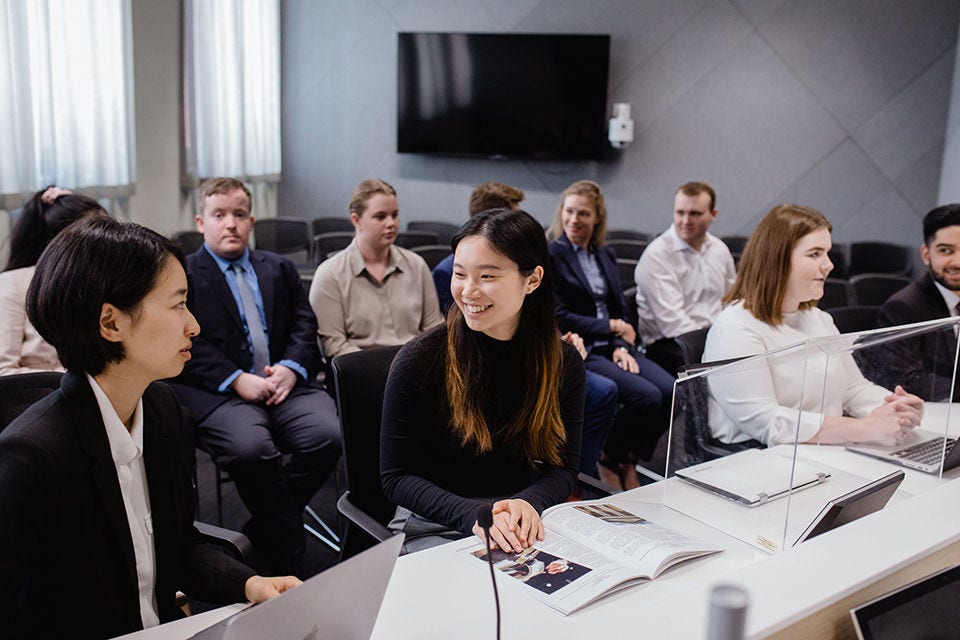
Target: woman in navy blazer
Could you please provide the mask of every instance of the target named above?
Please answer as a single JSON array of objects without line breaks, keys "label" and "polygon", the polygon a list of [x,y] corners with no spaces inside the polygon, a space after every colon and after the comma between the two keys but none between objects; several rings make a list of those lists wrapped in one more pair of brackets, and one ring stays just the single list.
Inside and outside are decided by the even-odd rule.
[{"label": "woman in navy blazer", "polygon": [[300,582],[295,577],[267,578],[205,544],[193,526],[192,437],[171,389],[155,381],[176,375],[190,357],[191,342],[200,329],[186,305],[187,284],[182,253],[172,242],[149,229],[104,217],[76,222],[56,237],[41,256],[25,300],[28,316],[43,338],[53,345],[67,371],[58,390],[29,408],[0,433],[0,638],[104,638],[124,634],[182,616],[174,601],[178,588],[207,602],[263,601]]},{"label": "woman in navy blazer", "polygon": [[667,425],[666,405],[672,394],[673,378],[665,370],[640,354],[635,348],[636,330],[624,319],[625,306],[614,250],[605,246],[606,212],[602,192],[596,183],[584,180],[572,184],[562,193],[555,219],[548,233],[556,294],[558,321],[561,331],[580,333],[588,349],[586,368],[615,382],[623,405],[614,422],[600,462],[602,480],[630,489],[638,484],[634,465],[638,458],[649,459]]}]

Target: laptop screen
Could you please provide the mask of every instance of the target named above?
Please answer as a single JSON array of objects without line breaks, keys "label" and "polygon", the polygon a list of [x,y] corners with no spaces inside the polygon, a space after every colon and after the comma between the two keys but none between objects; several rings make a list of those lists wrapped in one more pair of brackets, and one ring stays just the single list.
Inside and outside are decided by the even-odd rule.
[{"label": "laptop screen", "polygon": [[957,604],[960,600],[960,565],[927,577],[852,610],[851,613],[860,638],[867,640],[899,640],[955,638],[960,624],[960,617],[957,613]]}]

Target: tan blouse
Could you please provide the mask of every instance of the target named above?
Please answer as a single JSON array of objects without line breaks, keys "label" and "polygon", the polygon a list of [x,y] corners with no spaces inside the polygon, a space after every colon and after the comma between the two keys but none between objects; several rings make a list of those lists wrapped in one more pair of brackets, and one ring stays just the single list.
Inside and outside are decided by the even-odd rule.
[{"label": "tan blouse", "polygon": [[41,337],[26,316],[25,305],[26,292],[35,270],[33,266],[0,273],[0,375],[8,375],[32,372],[39,370],[52,370],[63,371],[54,348]]}]

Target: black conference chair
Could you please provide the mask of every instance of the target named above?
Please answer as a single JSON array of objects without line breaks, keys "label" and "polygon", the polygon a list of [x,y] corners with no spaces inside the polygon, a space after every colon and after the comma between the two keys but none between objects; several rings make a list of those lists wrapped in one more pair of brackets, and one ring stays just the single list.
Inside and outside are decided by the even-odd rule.
[{"label": "black conference chair", "polygon": [[607,241],[622,240],[629,240],[647,242],[651,240],[651,235],[643,232],[625,229],[608,229],[606,233]]},{"label": "black conference chair", "polygon": [[315,235],[312,241],[312,249],[314,260],[318,263],[322,262],[332,255],[346,248],[352,241],[355,236],[355,232],[338,231],[340,232],[327,232]]},{"label": "black conference chair", "polygon": [[881,306],[874,305],[872,306],[855,306],[835,307],[826,310],[832,317],[840,333],[849,333],[869,330],[877,328],[877,318]]},{"label": "black conference chair", "polygon": [[634,259],[617,258],[617,263],[619,275],[621,283],[621,290],[624,291],[635,285],[634,275],[638,260]]},{"label": "black conference chair", "polygon": [[733,255],[739,256],[743,251],[747,242],[748,238],[747,236],[728,235],[730,236],[722,236],[721,239]]},{"label": "black conference chair", "polygon": [[310,220],[311,236],[315,236],[323,233],[334,232],[348,232],[353,233],[355,229],[351,220],[349,217],[317,217]]},{"label": "black conference chair", "polygon": [[331,363],[340,420],[347,488],[337,502],[338,511],[348,520],[341,542],[341,560],[348,558],[393,535],[386,526],[394,516],[396,506],[385,498],[381,488],[379,462],[380,430],[385,386],[391,363],[401,347],[395,346],[360,351],[336,356]]},{"label": "black conference chair", "polygon": [[424,231],[401,231],[396,235],[395,243],[397,246],[409,249],[419,246],[434,245],[440,244],[438,234],[434,232]]},{"label": "black conference chair", "polygon": [[649,244],[645,241],[623,239],[619,240],[608,241],[606,245],[613,249],[618,259],[629,259],[638,261]]},{"label": "black conference chair", "polygon": [[171,239],[177,243],[186,256],[195,252],[202,246],[203,240],[203,234],[195,230],[187,230],[174,233]]},{"label": "black conference chair", "polygon": [[311,256],[311,247],[308,221],[302,218],[284,217],[257,219],[254,224],[254,233],[256,241],[256,248],[281,254],[296,262],[306,262]]},{"label": "black conference chair", "polygon": [[412,247],[411,250],[419,255],[423,258],[427,265],[431,270],[446,257],[452,253],[449,245],[436,244],[438,245],[425,245]]},{"label": "black conference chair", "polygon": [[414,220],[407,223],[407,231],[414,232],[419,232],[423,231],[436,233],[438,238],[437,244],[447,245],[448,249],[453,237],[459,230],[460,226],[455,224],[445,222],[425,221],[416,221]]},{"label": "black conference chair", "polygon": [[911,283],[911,278],[899,275],[876,273],[854,275],[849,280],[850,294],[850,304],[858,306],[882,306],[889,297]]},{"label": "black conference chair", "polygon": [[674,393],[670,455],[668,463],[668,473],[672,476],[676,470],[729,455],[752,448],[761,448],[763,444],[754,440],[733,444],[722,443],[713,437],[709,424],[709,387],[708,376],[690,377],[701,371],[739,360],[739,358],[710,363],[697,363],[686,365],[680,368],[678,382],[675,386]]},{"label": "black conference chair", "polygon": [[688,367],[697,364],[701,362],[709,326],[703,328],[694,330],[675,337],[674,340],[679,348],[683,358],[683,364]]},{"label": "black conference chair", "polygon": [[[62,373],[51,371],[34,372],[5,376],[0,376],[0,432],[4,429],[31,405],[59,389]],[[222,551],[252,566],[254,561],[253,548],[248,538],[240,533],[205,523],[193,522],[206,542],[214,545]],[[194,485],[197,476],[194,474]]]},{"label": "black conference chair", "polygon": [[823,310],[827,310],[838,307],[844,307],[849,306],[849,283],[844,280],[830,277],[825,280],[824,287],[824,294],[817,306]]},{"label": "black conference chair", "polygon": [[895,244],[883,242],[856,242],[849,245],[849,263],[848,274],[851,278],[856,275],[866,273],[878,273],[904,275],[909,275],[912,268],[912,250],[907,247]]},{"label": "black conference chair", "polygon": [[849,277],[848,268],[848,262],[847,255],[849,252],[849,247],[844,244],[833,244],[832,248],[827,254],[834,266],[830,274],[831,278],[841,279],[845,279]]}]

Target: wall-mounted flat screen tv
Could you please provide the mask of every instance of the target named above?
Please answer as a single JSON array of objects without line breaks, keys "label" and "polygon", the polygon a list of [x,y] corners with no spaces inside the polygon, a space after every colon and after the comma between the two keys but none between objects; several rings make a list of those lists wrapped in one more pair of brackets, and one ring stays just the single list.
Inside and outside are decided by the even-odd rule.
[{"label": "wall-mounted flat screen tv", "polygon": [[602,35],[437,33],[398,33],[397,152],[406,153],[521,159],[601,159],[606,145],[607,94],[610,36]]}]

